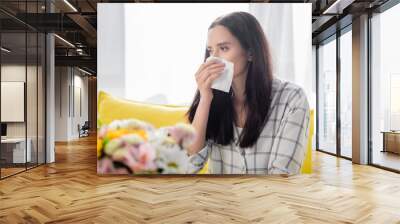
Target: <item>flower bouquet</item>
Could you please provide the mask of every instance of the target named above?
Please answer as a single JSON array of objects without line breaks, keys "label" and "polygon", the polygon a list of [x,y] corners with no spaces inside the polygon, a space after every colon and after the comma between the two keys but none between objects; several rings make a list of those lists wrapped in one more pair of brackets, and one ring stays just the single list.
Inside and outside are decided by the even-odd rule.
[{"label": "flower bouquet", "polygon": [[107,125],[104,125],[99,129],[97,143],[97,154],[98,156],[97,169],[98,174],[179,174],[186,173],[189,165],[189,158],[186,150],[193,141],[195,137],[195,132],[193,127],[189,124],[179,123],[173,126],[156,129],[151,125],[145,122],[133,118],[128,120],[116,120]]}]

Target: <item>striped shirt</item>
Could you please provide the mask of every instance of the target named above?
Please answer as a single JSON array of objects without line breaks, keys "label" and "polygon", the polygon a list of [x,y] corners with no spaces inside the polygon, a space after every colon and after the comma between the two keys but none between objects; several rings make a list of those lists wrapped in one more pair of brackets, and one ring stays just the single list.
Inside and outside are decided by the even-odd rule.
[{"label": "striped shirt", "polygon": [[[269,112],[269,118],[256,143],[252,147],[246,148],[242,148],[234,143],[223,146],[209,140],[206,141],[206,145],[197,153],[189,156],[189,166],[188,173],[197,173],[204,165],[208,160],[208,174],[295,174],[299,173],[306,151],[310,114],[309,104],[305,93],[303,89],[295,84],[274,78],[272,86],[271,105]],[[234,142],[236,142],[242,130],[241,128],[235,127]]]}]

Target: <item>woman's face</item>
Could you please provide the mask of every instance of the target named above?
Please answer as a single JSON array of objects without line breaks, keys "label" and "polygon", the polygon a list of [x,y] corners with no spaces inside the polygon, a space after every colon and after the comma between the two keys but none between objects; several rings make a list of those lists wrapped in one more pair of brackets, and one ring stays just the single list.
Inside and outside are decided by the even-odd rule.
[{"label": "woman's face", "polygon": [[247,70],[248,56],[246,50],[243,49],[239,42],[237,38],[231,34],[231,33],[228,29],[221,25],[218,25],[208,30],[207,50],[209,51],[210,56],[219,57],[234,63],[234,78],[247,74]]}]

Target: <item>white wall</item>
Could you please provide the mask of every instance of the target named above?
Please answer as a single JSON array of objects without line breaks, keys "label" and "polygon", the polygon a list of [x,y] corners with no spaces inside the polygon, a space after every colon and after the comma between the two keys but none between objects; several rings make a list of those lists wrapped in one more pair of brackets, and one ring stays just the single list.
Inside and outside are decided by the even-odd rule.
[{"label": "white wall", "polygon": [[[88,119],[88,78],[75,68],[67,67],[56,67],[55,98],[55,114],[56,126],[55,141],[68,141],[79,138],[78,128],[78,124],[83,125]],[[82,114],[79,113],[79,105],[82,105]],[[79,99],[79,88],[81,91],[81,96]]]},{"label": "white wall", "polygon": [[67,126],[67,121],[66,117],[68,116],[68,84],[69,84],[67,75],[68,71],[68,67],[56,67],[55,70],[56,75],[55,78],[55,126],[56,124],[55,133],[55,141],[65,141],[68,139],[67,131],[68,133]]},{"label": "white wall", "polygon": [[[72,129],[71,130],[71,134],[72,138],[78,138],[79,136],[78,127],[77,129],[78,123],[81,127],[83,125],[85,121],[88,121],[88,77],[86,76],[82,76],[80,75],[84,73],[80,73],[76,74],[76,72],[80,72],[79,71],[75,69],[74,81],[73,86],[74,84],[75,90],[73,94],[76,94],[75,95],[71,97],[74,99],[74,108],[72,108],[73,113],[72,114],[71,125]],[[80,109],[82,110],[80,113]],[[80,89],[80,94],[79,92]]]}]

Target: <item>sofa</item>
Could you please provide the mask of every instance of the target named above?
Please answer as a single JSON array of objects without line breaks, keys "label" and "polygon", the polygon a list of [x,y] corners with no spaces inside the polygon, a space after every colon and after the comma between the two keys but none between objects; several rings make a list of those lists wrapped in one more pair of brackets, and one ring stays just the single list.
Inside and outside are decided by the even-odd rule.
[{"label": "sofa", "polygon": [[[179,122],[184,122],[189,123],[185,114],[189,108],[185,106],[167,105],[154,104],[132,101],[113,96],[103,91],[100,91],[98,97],[98,127],[104,124],[108,124],[114,120],[121,119],[126,119],[133,118],[145,121],[152,124],[156,128],[173,125]],[[312,139],[314,132],[314,112],[313,108],[310,112],[310,123],[309,134],[305,157],[301,169],[301,173],[306,174],[312,173]],[[206,163],[202,170],[200,170],[198,174],[207,174],[207,167],[208,163]]]}]

